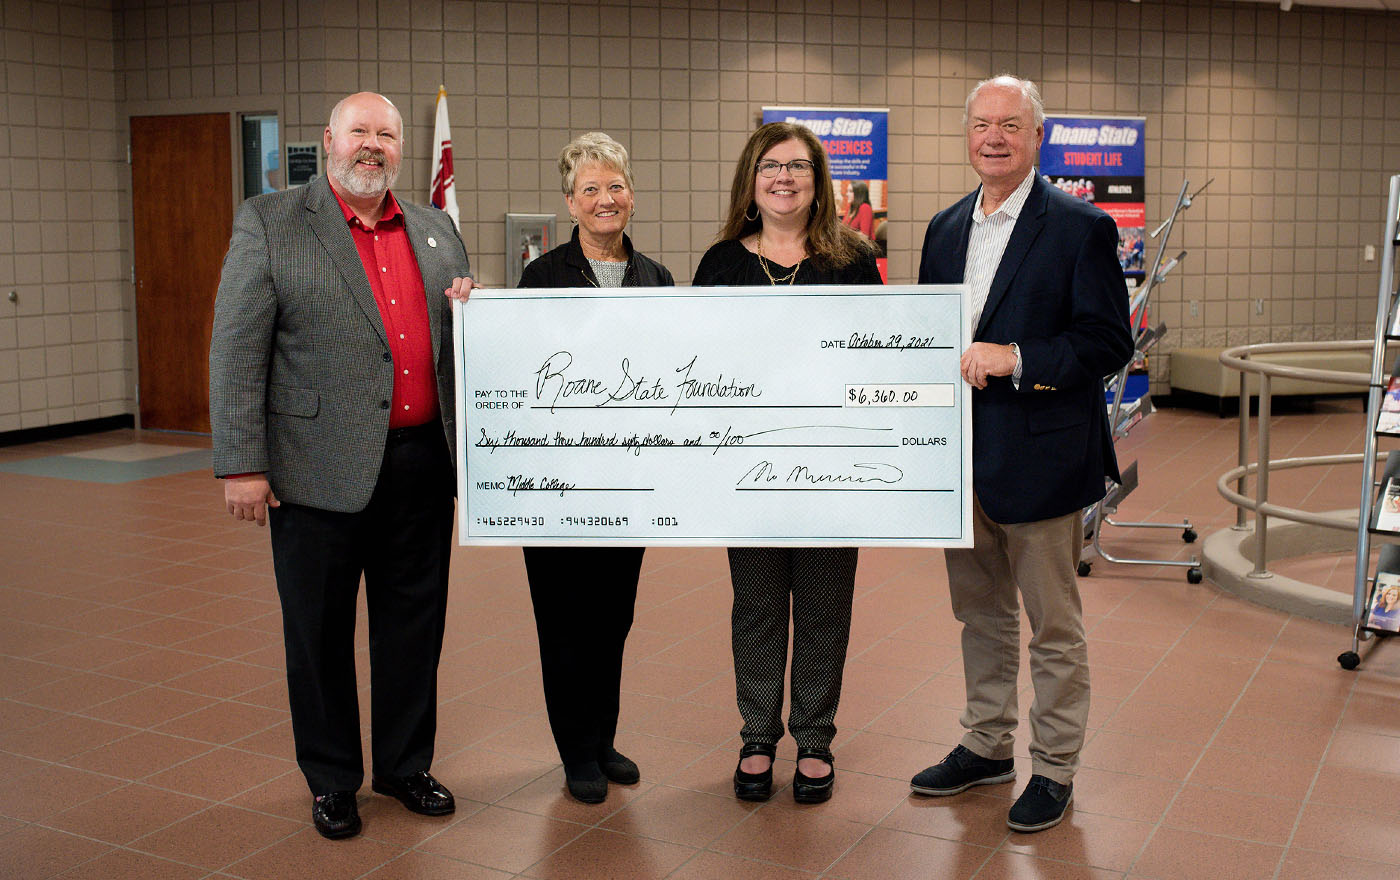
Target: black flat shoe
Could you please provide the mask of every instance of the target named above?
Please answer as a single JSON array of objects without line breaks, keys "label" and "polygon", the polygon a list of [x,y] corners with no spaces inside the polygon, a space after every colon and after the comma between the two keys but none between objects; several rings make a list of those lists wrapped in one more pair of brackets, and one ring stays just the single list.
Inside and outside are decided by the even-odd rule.
[{"label": "black flat shoe", "polygon": [[793,794],[795,802],[807,804],[823,803],[831,798],[834,787],[835,770],[833,756],[830,750],[825,748],[799,748],[797,754],[798,763],[805,758],[816,759],[826,762],[831,768],[830,772],[824,776],[815,778],[806,776],[798,769],[795,774],[793,784]]},{"label": "black flat shoe", "polygon": [[610,747],[600,752],[598,763],[600,770],[609,781],[618,784],[634,784],[640,780],[640,772],[637,764],[619,752],[614,748]]},{"label": "black flat shoe", "polygon": [[372,791],[396,798],[409,810],[423,815],[438,816],[450,814],[455,811],[455,800],[452,794],[424,769],[401,777],[385,777],[375,776],[372,781]]},{"label": "black flat shoe", "polygon": [[[734,776],[734,790],[736,798],[746,801],[761,802],[767,801],[771,796],[773,774],[772,770],[776,751],[775,744],[747,743],[741,749],[740,764],[736,769]],[[745,758],[761,754],[769,758],[769,768],[761,773],[747,773],[742,770],[742,763]]]},{"label": "black flat shoe", "polygon": [[589,804],[601,803],[606,799],[608,788],[608,779],[595,761],[582,764],[565,764],[566,786],[570,795],[578,801]]},{"label": "black flat shoe", "polygon": [[361,831],[362,825],[358,812],[355,791],[339,791],[313,798],[313,822],[318,832],[324,837],[332,840],[353,837]]}]

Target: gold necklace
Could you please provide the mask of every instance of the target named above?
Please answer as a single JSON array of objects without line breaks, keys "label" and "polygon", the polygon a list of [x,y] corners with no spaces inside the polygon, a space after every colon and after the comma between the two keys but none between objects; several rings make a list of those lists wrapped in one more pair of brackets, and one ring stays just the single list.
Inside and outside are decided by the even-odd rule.
[{"label": "gold necklace", "polygon": [[771,285],[775,286],[781,283],[792,285],[805,256],[799,258],[798,262],[793,268],[790,274],[776,278],[772,274],[768,268],[767,261],[763,253],[761,231],[757,240],[757,253],[760,264]]}]

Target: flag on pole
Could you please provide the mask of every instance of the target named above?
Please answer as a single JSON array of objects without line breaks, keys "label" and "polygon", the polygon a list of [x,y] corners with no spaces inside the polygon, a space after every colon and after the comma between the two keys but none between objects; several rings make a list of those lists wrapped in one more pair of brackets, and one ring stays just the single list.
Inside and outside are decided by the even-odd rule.
[{"label": "flag on pole", "polygon": [[448,214],[456,227],[460,230],[459,210],[456,197],[452,146],[446,101],[445,86],[440,85],[437,97],[434,136],[433,167],[430,194],[430,203]]}]

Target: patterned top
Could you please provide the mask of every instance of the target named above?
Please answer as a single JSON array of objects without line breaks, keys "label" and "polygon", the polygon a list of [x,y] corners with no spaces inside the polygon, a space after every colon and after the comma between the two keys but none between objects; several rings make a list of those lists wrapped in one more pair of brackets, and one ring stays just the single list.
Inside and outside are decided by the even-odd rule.
[{"label": "patterned top", "polygon": [[589,263],[597,280],[598,287],[621,287],[624,279],[628,263],[626,262],[596,260],[588,258]]}]

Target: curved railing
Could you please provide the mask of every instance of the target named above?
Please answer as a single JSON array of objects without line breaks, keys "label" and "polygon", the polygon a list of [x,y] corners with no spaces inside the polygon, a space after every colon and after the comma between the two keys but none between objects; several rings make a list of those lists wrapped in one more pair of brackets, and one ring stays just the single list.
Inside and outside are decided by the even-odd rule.
[{"label": "curved railing", "polygon": [[[1348,341],[1268,343],[1239,346],[1227,349],[1220,354],[1219,362],[1240,372],[1238,466],[1221,475],[1217,482],[1217,488],[1222,497],[1237,507],[1235,529],[1247,529],[1246,511],[1254,511],[1254,567],[1249,577],[1268,577],[1267,525],[1269,516],[1338,530],[1357,531],[1359,526],[1359,516],[1344,516],[1315,513],[1272,503],[1268,499],[1270,471],[1321,465],[1349,464],[1365,461],[1362,453],[1288,458],[1275,461],[1270,458],[1271,383],[1273,378],[1290,378],[1369,388],[1373,376],[1367,373],[1300,367],[1251,359],[1260,355],[1309,351],[1372,351],[1373,340],[1346,340]],[[1258,375],[1259,391],[1257,457],[1253,463],[1248,460],[1250,410],[1248,384],[1249,374]],[[1249,475],[1256,476],[1253,498],[1245,494]]]}]

